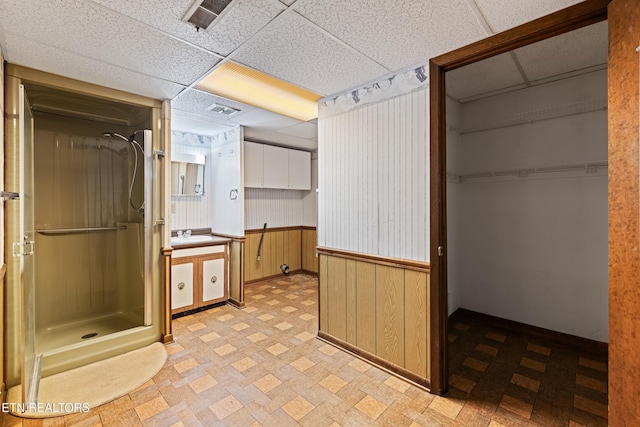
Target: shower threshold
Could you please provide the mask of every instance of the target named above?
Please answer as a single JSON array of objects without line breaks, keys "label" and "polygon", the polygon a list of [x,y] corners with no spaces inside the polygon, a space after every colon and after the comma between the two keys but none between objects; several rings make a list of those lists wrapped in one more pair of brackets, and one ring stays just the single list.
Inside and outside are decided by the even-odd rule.
[{"label": "shower threshold", "polygon": [[112,314],[60,325],[44,329],[37,330],[35,338],[37,353],[43,353],[63,347],[87,341],[125,330],[141,326],[142,322],[134,322],[121,313],[117,312]]}]

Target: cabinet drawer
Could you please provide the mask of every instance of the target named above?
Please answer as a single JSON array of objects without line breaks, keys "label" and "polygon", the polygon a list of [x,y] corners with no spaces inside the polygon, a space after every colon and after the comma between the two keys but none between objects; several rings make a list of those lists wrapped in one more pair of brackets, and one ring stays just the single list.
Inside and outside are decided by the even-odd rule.
[{"label": "cabinet drawer", "polygon": [[182,264],[177,264],[172,266],[171,289],[171,309],[173,310],[194,305],[194,284],[193,280],[194,274],[194,263],[184,263]]}]

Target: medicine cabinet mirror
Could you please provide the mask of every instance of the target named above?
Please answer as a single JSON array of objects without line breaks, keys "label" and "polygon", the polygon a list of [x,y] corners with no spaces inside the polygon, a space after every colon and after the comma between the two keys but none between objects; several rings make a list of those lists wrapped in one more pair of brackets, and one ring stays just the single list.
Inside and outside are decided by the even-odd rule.
[{"label": "medicine cabinet mirror", "polygon": [[204,183],[205,155],[173,153],[171,161],[171,196],[200,196],[204,195]]}]

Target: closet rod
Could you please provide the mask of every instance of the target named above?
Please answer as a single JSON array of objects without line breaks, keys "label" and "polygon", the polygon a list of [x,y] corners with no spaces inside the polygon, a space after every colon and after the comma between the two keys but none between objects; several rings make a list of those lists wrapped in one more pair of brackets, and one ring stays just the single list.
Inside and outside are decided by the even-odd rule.
[{"label": "closet rod", "polygon": [[583,171],[587,173],[596,173],[599,168],[608,168],[608,162],[605,161],[601,162],[593,162],[577,164],[551,166],[516,169],[481,172],[470,174],[447,174],[447,177],[457,182],[463,182],[469,179],[498,177],[507,176],[518,176],[524,178],[530,174],[539,173],[552,173],[574,171]]}]

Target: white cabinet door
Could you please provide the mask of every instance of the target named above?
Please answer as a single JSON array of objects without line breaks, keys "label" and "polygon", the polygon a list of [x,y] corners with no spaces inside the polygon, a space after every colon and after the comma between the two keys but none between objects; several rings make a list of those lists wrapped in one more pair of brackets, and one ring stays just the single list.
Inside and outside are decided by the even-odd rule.
[{"label": "white cabinet door", "polygon": [[250,187],[259,188],[263,187],[264,161],[264,151],[263,149],[264,145],[245,141],[244,144],[244,187]]},{"label": "white cabinet door", "polygon": [[172,310],[193,305],[194,303],[194,284],[193,280],[194,274],[194,265],[191,261],[187,263],[177,264],[172,266],[171,281],[171,308]]},{"label": "white cabinet door", "polygon": [[225,258],[218,258],[216,259],[206,260],[202,262],[202,303],[209,303],[214,300],[226,298]]},{"label": "white cabinet door", "polygon": [[311,153],[297,150],[288,150],[289,158],[289,188],[299,190],[311,190]]},{"label": "white cabinet door", "polygon": [[275,188],[284,189],[289,188],[289,162],[288,151],[286,148],[264,145],[264,179],[263,183],[265,188]]}]

